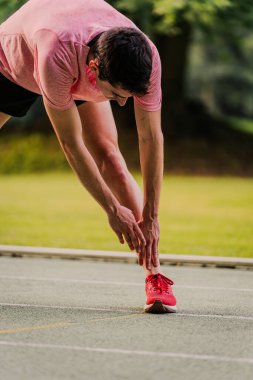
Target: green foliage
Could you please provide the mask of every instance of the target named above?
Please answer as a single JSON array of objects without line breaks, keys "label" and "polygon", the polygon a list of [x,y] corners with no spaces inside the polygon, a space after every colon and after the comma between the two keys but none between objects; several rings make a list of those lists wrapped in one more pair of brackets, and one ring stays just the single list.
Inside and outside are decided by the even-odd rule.
[{"label": "green foliage", "polygon": [[112,0],[107,1],[131,17],[139,26],[143,26],[143,17],[145,20],[147,11],[153,14],[149,16],[150,25],[147,28],[163,34],[174,33],[180,32],[180,23],[184,22],[188,22],[192,25],[198,25],[207,31],[211,28],[223,28],[229,25],[234,29],[239,27],[251,28],[253,21],[253,2],[250,0],[243,1],[237,0],[137,0]]},{"label": "green foliage", "polygon": [[233,128],[239,130],[243,131],[247,133],[253,134],[253,119],[237,118],[232,117],[228,118],[228,121]]},{"label": "green foliage", "polygon": [[148,35],[152,35],[153,31],[153,18],[154,20],[153,6],[154,0],[137,0],[139,1],[133,0],[108,0],[106,1],[129,17]]},{"label": "green foliage", "polygon": [[232,6],[230,0],[173,0],[155,0],[154,3],[154,13],[162,17],[161,18],[157,28],[162,32],[166,32],[168,30],[176,31],[179,29],[175,29],[175,25],[182,20],[185,20],[192,24],[211,24],[215,16],[220,9],[227,9]]},{"label": "green foliage", "polygon": [[26,0],[0,0],[0,22],[4,21],[7,17],[13,13],[25,3],[28,1]]},{"label": "green foliage", "polygon": [[40,172],[54,170],[64,170],[69,167],[56,139],[55,136],[44,136],[37,134],[33,134],[31,135],[18,135],[6,137],[0,139],[0,173],[15,173]]}]

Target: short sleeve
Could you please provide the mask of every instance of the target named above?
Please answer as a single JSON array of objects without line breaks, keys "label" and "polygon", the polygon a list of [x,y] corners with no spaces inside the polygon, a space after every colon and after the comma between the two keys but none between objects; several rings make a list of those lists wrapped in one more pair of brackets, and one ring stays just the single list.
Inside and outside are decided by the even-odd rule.
[{"label": "short sleeve", "polygon": [[52,31],[43,29],[36,33],[35,42],[34,76],[35,79],[40,89],[45,102],[52,108],[62,110],[70,108],[74,103],[71,92],[71,88],[73,85],[75,78],[75,54],[72,48],[68,42],[61,42],[56,34]]},{"label": "short sleeve", "polygon": [[147,94],[143,96],[139,97],[134,97],[134,101],[141,109],[149,111],[156,111],[161,109],[162,98],[161,81],[161,63],[159,54],[157,49],[154,44],[151,45],[152,51],[152,70],[150,80],[150,85]]}]

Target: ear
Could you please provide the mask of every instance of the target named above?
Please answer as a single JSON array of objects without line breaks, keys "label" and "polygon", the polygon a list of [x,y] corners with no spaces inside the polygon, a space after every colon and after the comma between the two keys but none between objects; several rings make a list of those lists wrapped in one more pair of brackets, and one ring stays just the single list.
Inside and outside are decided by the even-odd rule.
[{"label": "ear", "polygon": [[99,63],[97,58],[93,58],[95,59],[91,59],[89,62],[89,68],[92,70],[90,71],[98,72],[98,67]]}]

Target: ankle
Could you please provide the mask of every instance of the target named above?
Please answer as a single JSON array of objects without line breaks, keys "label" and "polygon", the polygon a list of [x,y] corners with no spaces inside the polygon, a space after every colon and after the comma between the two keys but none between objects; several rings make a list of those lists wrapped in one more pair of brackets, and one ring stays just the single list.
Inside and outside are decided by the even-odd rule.
[{"label": "ankle", "polygon": [[143,269],[145,273],[146,278],[148,275],[161,273],[161,270],[160,265],[156,267],[152,266],[151,269],[152,270],[148,270],[145,266],[146,265],[143,265]]}]

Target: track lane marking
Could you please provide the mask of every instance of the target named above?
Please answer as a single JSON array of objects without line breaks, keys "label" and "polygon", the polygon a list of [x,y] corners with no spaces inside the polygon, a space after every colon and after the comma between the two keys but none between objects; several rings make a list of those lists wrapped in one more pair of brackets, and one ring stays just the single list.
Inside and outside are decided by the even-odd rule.
[{"label": "track lane marking", "polygon": [[[77,283],[100,285],[107,285],[120,286],[118,285],[127,286],[139,286],[144,287],[144,283],[131,282],[109,281],[88,280],[74,279],[57,278],[39,277],[12,276],[0,275],[0,279],[30,281],[62,282]],[[189,289],[216,290],[222,290],[242,292],[253,292],[253,288],[241,288],[219,287],[197,286],[191,285],[175,285],[175,288],[185,289]]]},{"label": "track lane marking", "polygon": [[95,322],[111,320],[118,319],[127,318],[135,316],[139,316],[143,314],[141,313],[130,313],[132,314],[120,315],[122,316],[107,317],[94,319],[86,322],[78,322],[74,324],[79,325],[85,325],[87,323],[95,323]]},{"label": "track lane marking", "polygon": [[80,346],[58,345],[52,344],[34,343],[20,342],[0,341],[0,346],[10,346],[17,347],[53,349],[70,350],[101,353],[110,354],[133,355],[145,356],[152,357],[159,357],[180,359],[209,361],[238,363],[253,364],[253,358],[229,357],[224,356],[208,355],[190,354],[184,353],[151,351],[139,350],[129,350],[117,348],[105,348]]},{"label": "track lane marking", "polygon": [[51,324],[35,326],[20,327],[13,329],[4,329],[0,330],[0,334],[14,334],[22,332],[27,332],[45,330],[64,327],[81,326],[92,323],[96,323],[96,322],[112,320],[116,319],[127,318],[140,315],[140,313],[136,313],[134,314],[129,314],[121,316],[107,317],[99,318],[88,320],[84,322],[60,322]]},{"label": "track lane marking", "polygon": [[0,334],[13,334],[21,332],[28,332],[38,330],[46,330],[56,328],[64,327],[70,325],[70,323],[68,322],[58,322],[60,323],[56,323],[44,325],[35,326],[25,327],[21,327],[13,329],[4,329],[0,330]]}]

